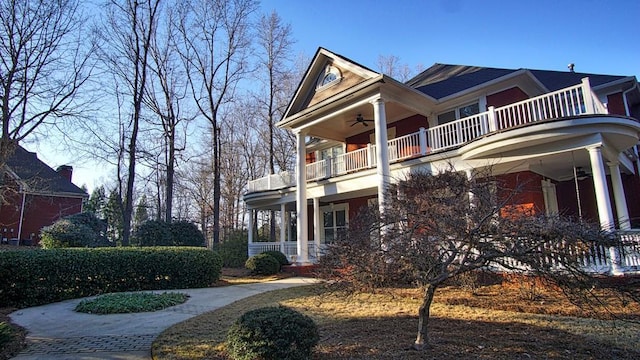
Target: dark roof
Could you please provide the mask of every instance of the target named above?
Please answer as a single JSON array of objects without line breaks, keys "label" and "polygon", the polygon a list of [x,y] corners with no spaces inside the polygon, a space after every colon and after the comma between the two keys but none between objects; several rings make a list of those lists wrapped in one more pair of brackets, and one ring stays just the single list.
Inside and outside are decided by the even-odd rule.
[{"label": "dark roof", "polygon": [[[409,80],[406,84],[436,99],[440,99],[452,95],[479,85],[525,69],[512,69],[492,68],[473,66],[440,64],[436,64]],[[582,78],[589,77],[592,87],[597,86],[625,78],[625,76],[618,76],[556,71],[538,70],[529,70],[532,75],[550,91],[554,91],[581,83]]]},{"label": "dark roof", "polygon": [[87,196],[87,193],[39,159],[36,153],[30,152],[20,146],[16,146],[14,153],[7,159],[6,166],[23,182],[27,185],[29,191],[40,193],[61,193],[79,196]]}]

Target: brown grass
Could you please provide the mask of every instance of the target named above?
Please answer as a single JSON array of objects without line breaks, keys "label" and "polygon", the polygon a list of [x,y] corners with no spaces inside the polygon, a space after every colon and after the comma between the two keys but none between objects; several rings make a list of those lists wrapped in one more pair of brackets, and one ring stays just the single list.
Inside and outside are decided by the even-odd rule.
[{"label": "brown grass", "polygon": [[[494,286],[479,288],[474,295],[457,287],[447,287],[437,291],[430,324],[431,348],[423,353],[410,349],[417,329],[417,311],[421,295],[413,290],[391,290],[376,294],[350,294],[326,292],[319,286],[296,288],[266,293],[239,301],[219,310],[190,319],[167,330],[154,342],[152,351],[155,359],[226,359],[224,351],[224,338],[228,327],[241,313],[259,307],[279,304],[291,307],[312,317],[319,324],[321,339],[314,353],[314,359],[521,359],[541,358],[550,359],[598,359],[603,358],[640,359],[640,325],[636,323],[580,317],[583,313],[551,289],[539,289],[534,301],[526,299],[520,286]],[[616,311],[618,316],[637,319],[640,312],[637,306],[620,307]]]}]

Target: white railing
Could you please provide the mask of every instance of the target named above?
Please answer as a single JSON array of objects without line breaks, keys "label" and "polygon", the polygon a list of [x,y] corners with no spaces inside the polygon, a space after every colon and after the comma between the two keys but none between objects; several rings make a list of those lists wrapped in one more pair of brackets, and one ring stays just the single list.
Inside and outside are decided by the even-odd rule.
[{"label": "white railing", "polygon": [[[430,128],[426,130],[421,128],[419,132],[388,140],[389,162],[395,162],[437,151],[441,151],[457,147],[490,133],[544,120],[590,114],[606,114],[607,110],[591,90],[589,82],[586,77],[581,84],[498,108],[490,107],[488,111]],[[367,147],[306,165],[306,181],[315,181],[369,168],[376,167],[375,145],[368,144]],[[278,189],[295,185],[295,177],[287,173],[280,181],[273,175],[249,182],[248,192]]]},{"label": "white railing", "polygon": [[295,173],[285,172],[280,173],[276,174],[269,175],[265,177],[249,181],[248,186],[248,192],[252,192],[259,191],[267,189],[279,189],[288,187],[295,186]]},{"label": "white railing", "polygon": [[327,170],[327,160],[321,160],[316,162],[312,163],[306,165],[306,177],[307,181],[312,181],[319,180],[324,178],[331,177]]},{"label": "white railing", "polygon": [[[253,256],[266,251],[279,251],[287,255],[290,261],[297,257],[297,242],[293,241],[287,241],[283,242],[256,242],[248,244],[248,256]],[[321,244],[319,249],[317,248],[315,243],[313,240],[309,240],[307,245],[308,247],[308,255],[310,260],[314,262],[320,257],[321,253],[324,249],[324,245]]]},{"label": "white railing", "polygon": [[421,144],[420,138],[422,133],[424,133],[424,129],[421,129],[421,131],[393,139],[388,141],[389,155],[389,161],[393,162],[410,158],[412,157],[424,155],[425,150]]}]

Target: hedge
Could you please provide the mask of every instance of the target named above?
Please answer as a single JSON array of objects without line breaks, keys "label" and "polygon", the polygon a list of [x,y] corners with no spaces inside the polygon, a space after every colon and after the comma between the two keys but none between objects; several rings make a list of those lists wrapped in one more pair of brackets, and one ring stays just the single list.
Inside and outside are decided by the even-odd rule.
[{"label": "hedge", "polygon": [[204,248],[186,247],[147,247],[145,248],[92,248],[40,249],[21,251],[4,251],[0,252],[0,301],[5,306],[28,307],[74,298],[89,296],[112,292],[190,288],[197,288],[210,286],[218,280],[222,266],[222,260],[218,254]]}]

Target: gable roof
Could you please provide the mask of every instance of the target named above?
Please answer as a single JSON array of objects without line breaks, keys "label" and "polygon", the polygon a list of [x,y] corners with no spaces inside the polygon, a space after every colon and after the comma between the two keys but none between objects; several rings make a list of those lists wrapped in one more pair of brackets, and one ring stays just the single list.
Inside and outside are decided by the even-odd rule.
[{"label": "gable roof", "polygon": [[15,149],[14,153],[7,159],[6,164],[7,168],[27,187],[27,191],[42,194],[62,194],[74,197],[86,197],[88,194],[56,171],[40,160],[35,152],[30,152],[18,145]]},{"label": "gable roof", "polygon": [[553,91],[579,84],[582,78],[589,77],[591,86],[595,87],[627,78],[626,76],[604,75],[583,73],[541,70],[492,68],[486,67],[443,64],[437,63],[408,81],[406,84],[434,98],[439,99],[467,90],[487,82],[495,80],[521,72],[528,72],[532,76],[549,91]]}]

